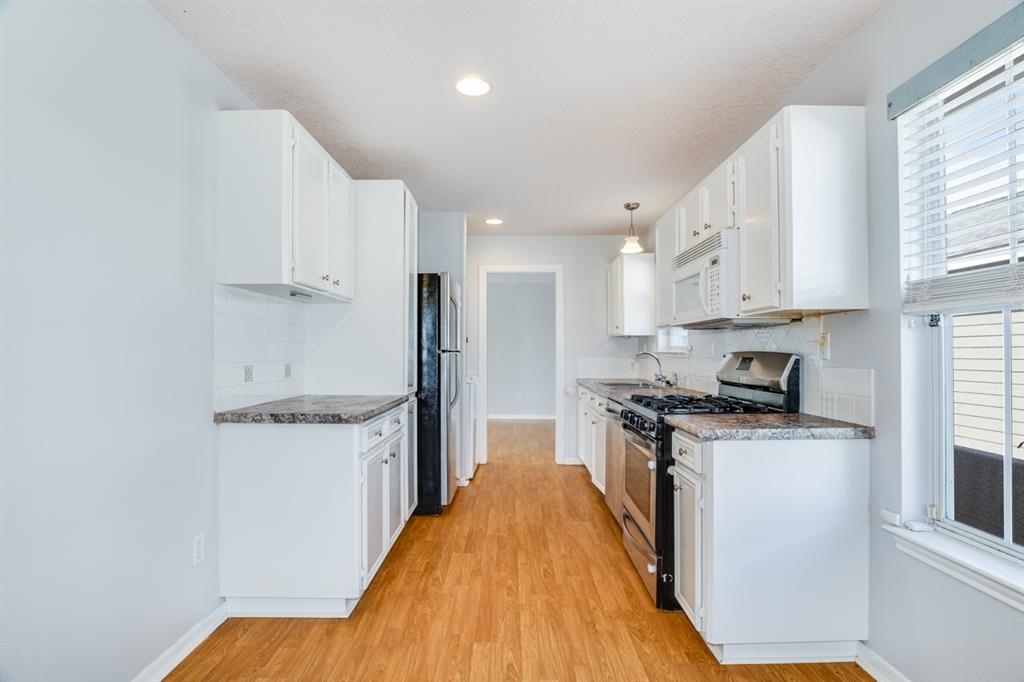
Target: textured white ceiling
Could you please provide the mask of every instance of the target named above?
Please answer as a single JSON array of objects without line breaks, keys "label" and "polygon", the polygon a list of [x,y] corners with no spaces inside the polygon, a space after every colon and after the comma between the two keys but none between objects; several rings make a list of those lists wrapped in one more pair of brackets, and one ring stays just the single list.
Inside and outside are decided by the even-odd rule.
[{"label": "textured white ceiling", "polygon": [[[153,0],[157,8],[261,107],[289,109],[355,178],[403,178],[424,210],[466,210],[472,234],[594,234],[623,232],[628,221],[622,203],[638,200],[637,227],[643,230],[773,112],[784,95],[875,12],[884,0],[792,0],[608,2],[362,2],[223,0]],[[471,100],[454,92],[455,80],[473,72],[492,82],[492,94]],[[486,226],[482,220],[493,215],[505,219],[501,227]]]}]

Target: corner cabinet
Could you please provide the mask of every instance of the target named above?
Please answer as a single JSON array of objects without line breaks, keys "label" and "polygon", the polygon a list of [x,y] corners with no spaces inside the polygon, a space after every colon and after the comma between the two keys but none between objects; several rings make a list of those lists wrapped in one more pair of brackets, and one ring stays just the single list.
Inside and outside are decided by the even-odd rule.
[{"label": "corner cabinet", "polygon": [[400,536],[408,518],[409,454],[409,405],[404,404],[363,424],[222,424],[218,427],[219,447],[220,561],[220,589],[230,616],[348,617]]},{"label": "corner cabinet", "polygon": [[354,249],[354,183],[347,173],[287,111],[219,111],[218,160],[219,158],[215,280],[219,283],[306,302],[352,301],[355,297]]},{"label": "corner cabinet", "polygon": [[649,336],[655,334],[655,262],[653,254],[644,253],[640,254],[619,255],[611,264],[608,276],[608,336]]}]

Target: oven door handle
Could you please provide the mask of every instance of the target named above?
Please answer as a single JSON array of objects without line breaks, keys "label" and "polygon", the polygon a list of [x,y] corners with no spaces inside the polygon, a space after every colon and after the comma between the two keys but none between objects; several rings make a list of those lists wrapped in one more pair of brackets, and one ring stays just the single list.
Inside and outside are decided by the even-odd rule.
[{"label": "oven door handle", "polygon": [[629,527],[632,523],[642,535],[642,531],[639,527],[636,522],[629,514],[626,510],[623,510],[622,517],[624,534],[634,545],[637,549],[641,551],[648,560],[652,563],[657,563],[657,555],[653,552],[648,543],[639,541],[630,531]]}]

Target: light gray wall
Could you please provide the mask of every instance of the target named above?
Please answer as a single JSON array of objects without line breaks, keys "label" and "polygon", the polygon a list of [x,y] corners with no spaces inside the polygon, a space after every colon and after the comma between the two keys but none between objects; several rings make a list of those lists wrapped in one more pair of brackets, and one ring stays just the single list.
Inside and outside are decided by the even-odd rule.
[{"label": "light gray wall", "polygon": [[555,400],[555,277],[553,273],[524,274],[491,273],[488,278],[487,296],[488,300],[487,334],[489,363],[487,389],[488,416],[554,416]]},{"label": "light gray wall", "polygon": [[563,265],[564,289],[564,337],[562,407],[564,419],[563,449],[566,460],[576,455],[576,405],[575,386],[581,359],[619,359],[627,362],[639,350],[640,340],[608,337],[607,332],[607,271],[622,244],[622,238],[617,236],[511,236],[469,235],[467,242],[466,313],[468,342],[466,346],[468,372],[477,374],[479,360],[478,353],[479,269],[484,266]]},{"label": "light gray wall", "polygon": [[[215,205],[215,112],[222,108],[249,108],[253,104],[160,16],[147,2],[6,2],[0,5],[0,48],[2,52],[2,228],[0,232],[0,415],[0,565],[0,678],[8,680],[123,680],[131,678],[219,604],[216,430],[213,424],[213,302],[211,237]],[[191,537],[201,531],[206,535],[206,562],[192,568]]]},{"label": "light gray wall", "polygon": [[[466,257],[466,214],[455,212],[420,212],[418,216],[418,271],[423,273],[444,272],[451,272],[451,278],[464,289],[465,285]],[[466,296],[463,292],[463,304]]]},{"label": "light gray wall", "polygon": [[[1015,0],[949,0],[942,2],[893,2],[885,6],[779,104],[865,105],[867,121],[870,270],[870,311],[826,316],[824,325],[831,335],[831,358],[823,366],[873,369],[877,439],[872,443],[870,578],[870,646],[910,679],[922,681],[1024,680],[1024,614],[899,552],[880,526],[878,511],[882,506],[923,517],[918,452],[903,446],[902,425],[900,278],[899,273],[899,226],[896,124],[886,119],[886,94],[1017,4]],[[720,353],[728,337],[722,332],[691,332],[695,357],[679,371],[700,374],[715,349]],[[784,349],[802,351],[799,340]]]}]

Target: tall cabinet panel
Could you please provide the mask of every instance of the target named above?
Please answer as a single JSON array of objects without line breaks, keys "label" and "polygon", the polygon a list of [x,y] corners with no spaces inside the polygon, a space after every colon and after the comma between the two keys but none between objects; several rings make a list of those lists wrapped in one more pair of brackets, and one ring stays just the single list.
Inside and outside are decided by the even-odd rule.
[{"label": "tall cabinet panel", "polygon": [[356,238],[355,247],[357,268],[355,287],[360,296],[351,306],[312,306],[307,309],[306,360],[307,392],[329,394],[407,395],[416,384],[415,339],[416,299],[410,290],[410,275],[416,266],[416,203],[402,182],[395,180],[355,180],[354,185]]},{"label": "tall cabinet panel", "polygon": [[405,273],[406,279],[405,308],[407,312],[406,356],[405,357],[406,364],[407,392],[414,392],[417,388],[417,378],[418,356],[417,350],[418,330],[417,286],[418,282],[418,211],[416,202],[411,193],[405,191]]},{"label": "tall cabinet panel", "polygon": [[353,251],[354,237],[354,188],[353,181],[341,167],[334,163],[330,164],[328,190],[328,243],[330,286],[332,292],[343,298],[353,299],[355,294]]}]

